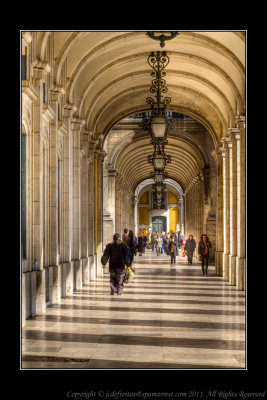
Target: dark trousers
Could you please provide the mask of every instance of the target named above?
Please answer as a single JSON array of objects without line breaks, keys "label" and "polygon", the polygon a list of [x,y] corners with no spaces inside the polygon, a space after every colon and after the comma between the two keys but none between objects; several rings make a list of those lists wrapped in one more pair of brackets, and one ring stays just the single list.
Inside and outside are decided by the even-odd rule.
[{"label": "dark trousers", "polygon": [[111,294],[118,293],[116,294],[121,294],[123,290],[123,282],[125,274],[125,268],[124,270],[120,270],[118,269],[114,271],[110,271],[110,280]]},{"label": "dark trousers", "polygon": [[206,267],[205,270],[205,271],[207,275],[208,265],[209,256],[208,254],[206,255],[202,255],[202,271],[204,276],[204,266]]},{"label": "dark trousers", "polygon": [[193,252],[191,252],[187,251],[188,262],[191,264],[192,264],[193,254]]},{"label": "dark trousers", "polygon": [[170,255],[171,253],[171,264],[174,263],[175,265],[176,261],[176,256],[175,252],[171,252]]},{"label": "dark trousers", "polygon": [[135,254],[130,254],[129,257],[129,262],[130,260],[129,265],[130,266],[132,266],[134,255]]}]

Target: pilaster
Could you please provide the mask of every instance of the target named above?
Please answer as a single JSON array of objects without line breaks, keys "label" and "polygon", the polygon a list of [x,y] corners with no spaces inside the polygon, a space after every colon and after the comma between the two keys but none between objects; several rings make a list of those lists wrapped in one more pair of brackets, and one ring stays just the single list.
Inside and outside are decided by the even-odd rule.
[{"label": "pilaster", "polygon": [[95,150],[95,158],[97,165],[96,188],[97,203],[96,206],[96,218],[95,220],[97,225],[96,228],[96,244],[97,264],[98,268],[97,269],[97,275],[103,275],[103,269],[101,268],[101,264],[100,260],[103,252],[103,164],[104,158],[107,153],[100,148]]},{"label": "pilaster", "polygon": [[230,263],[231,267],[230,282],[231,285],[236,285],[236,269],[237,247],[237,229],[238,227],[237,222],[238,218],[237,207],[237,194],[239,190],[238,184],[237,173],[237,161],[239,148],[238,144],[240,137],[240,133],[237,128],[233,128],[228,131],[228,135],[230,139],[232,144],[232,148],[230,154]]},{"label": "pilaster", "polygon": [[222,140],[223,146],[220,150],[221,150],[223,161],[223,208],[224,230],[224,245],[223,266],[223,277],[225,281],[229,281],[229,264],[230,242],[230,190],[229,167],[229,139],[225,138]]},{"label": "pilaster", "polygon": [[70,130],[72,135],[72,161],[73,159],[72,168],[72,186],[73,190],[72,195],[73,195],[72,200],[73,204],[72,205],[73,216],[72,227],[72,239],[73,251],[72,256],[74,263],[73,265],[74,269],[74,289],[81,289],[82,285],[82,271],[81,248],[81,238],[82,240],[81,231],[81,152],[81,129],[85,122],[85,120],[78,118],[71,118]]},{"label": "pilaster", "polygon": [[216,275],[223,276],[223,249],[224,245],[223,226],[223,163],[221,151],[219,149],[215,149],[212,154],[215,160],[216,164],[217,187],[216,216],[216,240],[215,263]]},{"label": "pilaster", "polygon": [[237,235],[237,283],[238,290],[245,290],[245,279],[246,257],[246,190],[246,136],[245,123],[246,121],[245,116],[237,116],[235,120],[236,125],[240,133],[240,139],[238,144],[239,148],[237,155],[237,184],[238,188],[237,201],[238,226]]}]

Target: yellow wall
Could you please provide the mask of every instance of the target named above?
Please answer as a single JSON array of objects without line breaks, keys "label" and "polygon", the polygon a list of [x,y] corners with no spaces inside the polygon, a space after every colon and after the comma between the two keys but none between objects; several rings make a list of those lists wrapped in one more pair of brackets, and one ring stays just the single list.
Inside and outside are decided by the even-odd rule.
[{"label": "yellow wall", "polygon": [[144,193],[141,197],[139,201],[140,204],[148,204],[149,202],[149,193],[148,191]]},{"label": "yellow wall", "polygon": [[[149,225],[149,207],[139,207],[139,225]],[[149,231],[148,228],[146,229],[139,229],[139,233],[145,232],[147,235]]]},{"label": "yellow wall", "polygon": [[179,202],[177,197],[174,193],[170,192],[169,193],[169,204],[177,204]]},{"label": "yellow wall", "polygon": [[180,223],[179,222],[179,211],[178,207],[169,207],[169,230],[170,234],[171,234],[176,231],[176,224]]}]

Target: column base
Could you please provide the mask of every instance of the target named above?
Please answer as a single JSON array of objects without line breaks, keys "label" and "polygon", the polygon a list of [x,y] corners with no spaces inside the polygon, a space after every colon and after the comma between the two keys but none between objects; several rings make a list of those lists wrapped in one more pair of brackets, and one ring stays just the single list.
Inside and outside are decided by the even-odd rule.
[{"label": "column base", "polygon": [[73,293],[73,282],[74,278],[73,269],[73,262],[68,262],[64,263],[65,267],[65,271],[66,289],[65,287],[66,292],[66,296],[74,294]]},{"label": "column base", "polygon": [[87,258],[89,258],[89,281],[93,281],[97,278],[94,277],[96,276],[95,271],[95,260],[93,255],[91,255]]},{"label": "column base", "polygon": [[237,283],[237,289],[242,291],[245,290],[245,260],[247,260],[243,257],[237,257],[237,279],[236,277]]},{"label": "column base", "polygon": [[223,276],[223,252],[221,251],[216,251],[215,254],[215,265],[216,275],[221,276]]},{"label": "column base", "polygon": [[64,263],[62,264],[61,265],[61,297],[64,298],[66,297],[66,264]]},{"label": "column base", "polygon": [[61,301],[61,284],[62,286],[61,277],[61,265],[54,265],[56,266],[52,266],[48,267],[49,273],[49,305],[55,304],[59,304]]},{"label": "column base", "polygon": [[230,265],[230,271],[229,275],[230,281],[230,285],[234,286],[235,284],[236,286],[236,258],[238,257],[234,256],[230,256],[230,261],[229,259]]},{"label": "column base", "polygon": [[229,254],[225,254],[224,252],[223,257],[223,277],[224,281],[229,281]]},{"label": "column base", "polygon": [[86,284],[89,283],[89,258],[87,257],[83,257],[82,260],[82,284]]},{"label": "column base", "polygon": [[46,297],[45,295],[46,291],[45,286],[45,271],[43,270],[38,270],[36,271],[32,271],[30,272],[31,294],[31,316],[33,317],[36,315],[44,314],[46,310]]},{"label": "column base", "polygon": [[22,308],[22,321],[24,325],[25,321],[25,320],[31,316],[31,283],[30,274],[32,274],[28,271],[22,274],[22,279],[21,283],[22,287],[22,296],[21,300]]},{"label": "column base", "polygon": [[82,261],[81,259],[72,260],[74,261],[74,290],[78,290],[82,289]]}]

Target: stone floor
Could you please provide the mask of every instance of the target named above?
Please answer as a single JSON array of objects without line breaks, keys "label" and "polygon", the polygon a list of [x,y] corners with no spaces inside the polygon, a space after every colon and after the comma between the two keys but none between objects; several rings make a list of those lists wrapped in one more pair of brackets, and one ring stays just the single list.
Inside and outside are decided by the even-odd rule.
[{"label": "stone floor", "polygon": [[188,265],[186,258],[178,257],[175,267],[170,268],[169,257],[164,254],[157,257],[155,253],[149,249],[144,256],[135,256],[134,265],[136,271],[135,278],[125,285],[122,296],[110,296],[109,275],[105,274],[96,281],[88,284],[81,290],[75,291],[73,295],[62,299],[61,304],[47,308],[46,314],[27,320],[22,333],[22,347],[21,368],[63,369],[67,368],[100,369],[118,368],[123,369],[176,369],[245,369],[245,340],[246,336],[245,313],[245,294],[232,287],[215,274],[214,266],[209,267],[208,275],[203,276],[199,262],[195,258],[192,266]]}]

